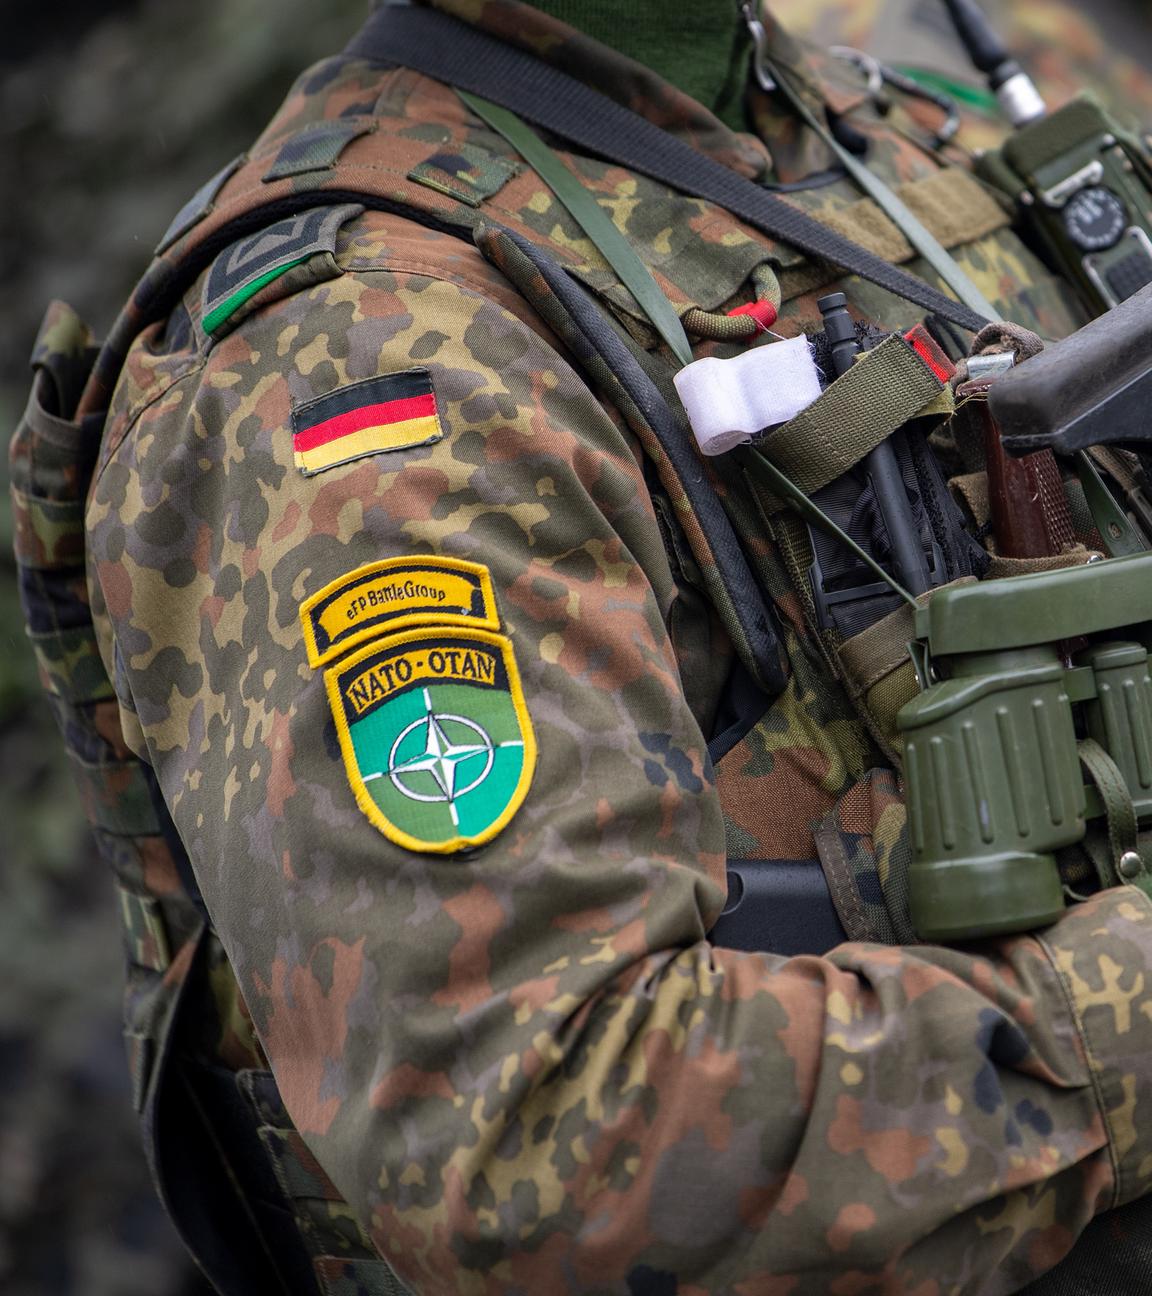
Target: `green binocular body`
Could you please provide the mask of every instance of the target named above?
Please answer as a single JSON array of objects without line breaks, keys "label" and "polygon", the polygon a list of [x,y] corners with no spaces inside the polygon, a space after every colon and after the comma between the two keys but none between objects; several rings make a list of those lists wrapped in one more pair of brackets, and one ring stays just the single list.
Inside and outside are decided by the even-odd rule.
[{"label": "green binocular body", "polygon": [[[1152,681],[1148,665],[1152,639],[1152,554],[1144,553],[1065,569],[942,589],[916,611],[917,657],[925,687],[896,717],[902,735],[910,843],[910,906],[912,923],[923,940],[946,942],[1035,929],[1055,921],[1065,909],[1066,895],[1055,852],[1083,841],[1091,821],[1103,819],[1118,799],[1138,829],[1152,826]],[[1111,862],[1119,878],[1144,881],[1143,864],[1137,851]]]}]

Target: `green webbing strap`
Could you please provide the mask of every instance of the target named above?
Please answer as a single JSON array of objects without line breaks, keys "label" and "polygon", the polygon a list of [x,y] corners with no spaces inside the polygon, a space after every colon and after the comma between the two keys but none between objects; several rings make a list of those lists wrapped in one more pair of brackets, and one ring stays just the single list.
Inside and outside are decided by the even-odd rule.
[{"label": "green webbing strap", "polygon": [[467,106],[511,144],[541,177],[598,249],[683,366],[690,364],[693,358],[690,345],[679,316],[641,259],[591,194],[551,149],[515,114],[487,100],[458,89],[457,93]]},{"label": "green webbing strap", "polygon": [[760,437],[754,444],[806,495],[811,495],[844,475],[896,431],[948,392],[948,408],[952,405],[947,384],[934,375],[900,334],[893,334],[858,358],[851,369],[831,383],[816,400],[785,424]]},{"label": "green webbing strap", "polygon": [[838,143],[824,125],[817,120],[790,81],[787,71],[763,57],[763,66],[801,120],[820,137],[856,182],[888,216],[916,250],[963,304],[992,322],[1002,317],[988,302],[975,284],[955,260],[894,192],[855,157]]},{"label": "green webbing strap", "polygon": [[1094,850],[1089,839],[1085,842],[1103,887],[1108,888],[1119,884],[1122,880],[1117,869],[1118,862],[1125,854],[1136,851],[1138,824],[1130,793],[1122,772],[1100,744],[1090,738],[1078,742],[1077,749],[1080,762],[1097,792],[1104,809],[1107,832],[1107,849]]}]

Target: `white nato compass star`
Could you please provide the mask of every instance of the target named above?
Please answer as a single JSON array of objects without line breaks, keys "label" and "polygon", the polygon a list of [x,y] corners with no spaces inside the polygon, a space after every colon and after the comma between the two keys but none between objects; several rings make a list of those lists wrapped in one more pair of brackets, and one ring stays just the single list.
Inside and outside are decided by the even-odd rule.
[{"label": "white nato compass star", "polygon": [[[386,773],[397,790],[411,800],[436,803],[452,803],[477,787],[488,777],[494,762],[494,746],[490,736],[477,722],[462,716],[434,711],[425,691],[426,715],[410,723],[397,736],[390,751]],[[420,728],[425,729],[423,751],[399,761],[397,755],[408,736]],[[465,770],[461,783],[461,765],[482,755],[486,758],[478,772]],[[412,781],[411,776],[419,773],[428,775],[437,788],[436,792],[420,791],[420,785],[428,786],[427,779]]]}]

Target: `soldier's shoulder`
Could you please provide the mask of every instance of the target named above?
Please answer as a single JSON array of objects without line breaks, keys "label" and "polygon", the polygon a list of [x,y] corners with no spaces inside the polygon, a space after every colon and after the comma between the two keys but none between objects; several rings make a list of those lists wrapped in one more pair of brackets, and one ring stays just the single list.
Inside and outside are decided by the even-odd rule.
[{"label": "soldier's shoulder", "polygon": [[208,344],[217,344],[251,317],[277,304],[276,318],[339,309],[385,315],[393,304],[383,297],[402,275],[440,281],[516,309],[521,301],[504,276],[483,257],[471,239],[422,224],[412,217],[343,203],[313,208],[243,236],[219,254],[186,296],[183,305]]},{"label": "soldier's shoulder", "polygon": [[[422,225],[413,219],[347,202],[318,206],[251,230],[222,248],[163,318],[143,331],[129,350],[113,403],[110,425],[124,427],[174,388],[231,382],[226,373],[243,374],[245,382],[291,367],[299,353],[323,343],[337,348],[355,345],[358,336],[381,338],[419,323],[425,333],[446,321],[448,303],[454,295],[465,315],[488,303],[540,328],[538,320],[506,278],[467,239]],[[432,280],[442,285],[435,294],[422,295]]]}]

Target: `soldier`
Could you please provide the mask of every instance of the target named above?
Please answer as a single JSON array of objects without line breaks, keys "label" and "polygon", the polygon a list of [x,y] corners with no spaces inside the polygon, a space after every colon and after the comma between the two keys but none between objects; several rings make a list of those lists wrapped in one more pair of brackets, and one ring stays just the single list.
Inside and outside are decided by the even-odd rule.
[{"label": "soldier", "polygon": [[[1042,931],[957,949],[914,944],[902,891],[909,848],[881,688],[856,688],[813,621],[784,518],[741,457],[693,458],[668,397],[683,328],[697,357],[732,354],[759,329],[794,337],[820,322],[814,299],[841,284],[860,315],[892,331],[913,327],[930,301],[953,320],[973,317],[870,258],[913,264],[913,247],[837,164],[822,118],[899,192],[996,308],[1052,337],[1082,322],[1076,299],[1013,235],[1003,208],[898,122],[879,120],[855,81],[823,76],[781,29],[727,4],[602,6],[577,0],[436,0],[456,21],[566,73],[861,243],[857,265],[906,297],[836,270],[707,201],[556,140],[565,167],[653,275],[628,291],[589,212],[578,223],[539,174],[552,164],[505,116],[391,57],[380,10],[348,52],[305,72],[262,138],[183,209],[77,399],[91,340],[66,307],[50,313],[39,342],[36,398],[13,446],[23,564],[43,576],[27,595],[45,675],[92,779],[91,803],[116,872],[131,942],[133,1073],[156,1177],[186,1239],[221,1292],[921,1293],[1015,1292],[1060,1261],[1095,1215],[1143,1197],[1152,1171],[1152,911],[1135,886],[1102,890]],[[707,940],[725,905],[725,861],[733,875],[782,879],[756,950]],[[94,661],[73,545],[88,472],[88,591],[111,694]],[[941,398],[943,355],[919,334],[923,410]]]}]

